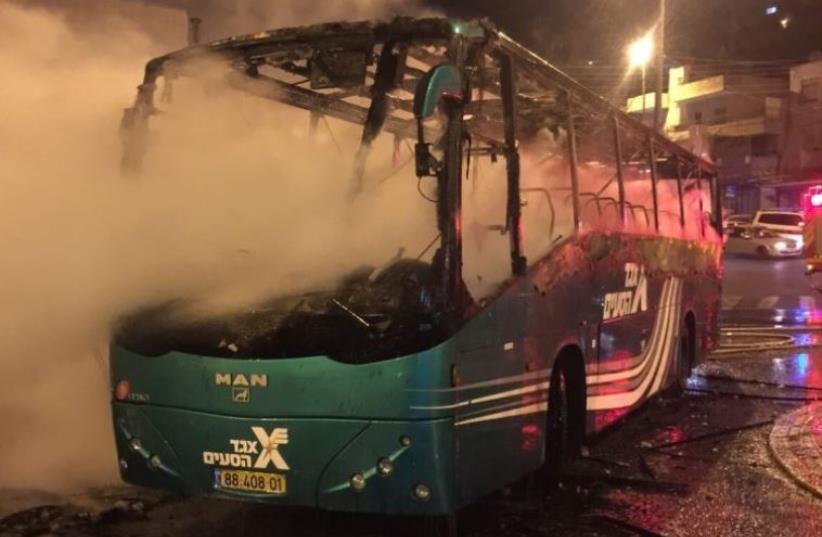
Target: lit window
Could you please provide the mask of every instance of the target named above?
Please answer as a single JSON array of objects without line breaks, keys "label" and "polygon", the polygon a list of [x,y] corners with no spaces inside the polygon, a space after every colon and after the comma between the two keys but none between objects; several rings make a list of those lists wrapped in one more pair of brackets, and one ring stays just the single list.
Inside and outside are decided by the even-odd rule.
[{"label": "lit window", "polygon": [[813,78],[809,79],[801,80],[801,87],[800,91],[802,100],[807,101],[818,100],[820,93],[820,78]]}]

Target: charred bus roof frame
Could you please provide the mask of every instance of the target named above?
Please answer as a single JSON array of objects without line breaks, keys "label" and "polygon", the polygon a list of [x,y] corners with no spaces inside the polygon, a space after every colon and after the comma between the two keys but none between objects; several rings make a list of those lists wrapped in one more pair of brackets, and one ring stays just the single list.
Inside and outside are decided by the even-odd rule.
[{"label": "charred bus roof frame", "polygon": [[[149,115],[155,111],[154,100],[157,79],[167,70],[181,69],[184,64],[211,55],[223,56],[229,60],[248,62],[285,49],[322,43],[324,48],[367,46],[392,41],[396,42],[426,39],[441,39],[447,41],[458,38],[490,48],[494,48],[510,57],[515,68],[524,70],[535,78],[549,83],[563,90],[578,103],[597,112],[612,116],[623,126],[639,132],[648,132],[655,147],[659,148],[712,174],[718,171],[714,164],[694,155],[674,142],[652,131],[640,122],[617,110],[606,100],[580,84],[552,64],[501,32],[488,20],[464,21],[440,18],[419,19],[399,17],[387,22],[341,22],[275,30],[227,38],[207,44],[193,46],[153,59],[147,63],[143,80],[134,106],[126,110],[124,128],[135,126],[133,120],[142,115]],[[293,105],[340,116],[344,119],[363,124],[367,116],[367,109],[321,94],[286,84],[277,84],[277,88],[257,88],[263,97],[273,89],[284,92],[283,99]],[[416,134],[414,121],[400,122],[388,117],[385,124],[388,130],[412,137]],[[411,110],[412,103],[394,103]]]},{"label": "charred bus roof frame", "polygon": [[[575,230],[579,230],[581,215],[575,128],[578,118],[594,115],[612,126],[619,150],[619,129],[624,128],[644,141],[652,176],[654,228],[659,229],[657,190],[659,154],[663,154],[669,168],[679,170],[682,163],[689,164],[716,189],[716,167],[615,108],[606,100],[578,83],[552,64],[501,32],[488,20],[465,21],[439,18],[411,18],[399,17],[387,22],[341,22],[275,30],[223,39],[207,44],[193,46],[150,60],[133,107],[126,109],[121,126],[124,149],[122,164],[124,171],[138,170],[148,142],[147,119],[156,112],[154,101],[158,78],[165,75],[172,79],[185,72],[189,65],[206,57],[219,57],[237,68],[228,75],[228,82],[256,96],[279,101],[320,115],[324,114],[364,126],[352,181],[352,194],[356,195],[371,141],[383,130],[402,138],[425,138],[425,132],[420,133],[418,118],[404,119],[390,116],[392,108],[413,114],[415,102],[387,95],[388,91],[400,87],[414,95],[420,82],[426,79],[427,70],[399,65],[401,59],[413,56],[407,45],[414,42],[442,41],[447,52],[441,57],[422,50],[415,51],[414,59],[433,69],[445,60],[461,73],[477,50],[501,59],[503,77],[500,86],[504,116],[509,116],[520,106],[545,104],[517,92],[515,75],[518,71],[555,90],[560,99],[552,104],[566,116],[565,128],[569,134],[569,160],[571,164],[571,196]],[[369,86],[356,95],[372,99],[371,106],[366,107],[343,100],[353,94],[343,91],[333,94],[322,93],[291,83],[260,75],[257,68],[266,58],[280,54],[296,54],[307,60],[317,50],[372,50],[377,43],[384,45]],[[446,287],[454,295],[444,300],[456,309],[461,309],[459,289],[461,257],[459,218],[461,159],[459,148],[463,138],[463,117],[454,109],[448,118],[447,143],[453,153],[446,157],[438,186],[438,223],[445,252],[442,269]],[[515,203],[519,183],[519,171],[515,121],[504,126],[505,139],[497,142],[508,158],[508,195]],[[513,274],[522,275],[527,270],[520,237],[512,232],[511,258]],[[625,200],[621,154],[616,161],[620,198],[618,202],[623,222],[629,205]],[[506,227],[510,230],[519,230],[519,207],[509,203]],[[469,87],[461,106],[470,106]]]}]

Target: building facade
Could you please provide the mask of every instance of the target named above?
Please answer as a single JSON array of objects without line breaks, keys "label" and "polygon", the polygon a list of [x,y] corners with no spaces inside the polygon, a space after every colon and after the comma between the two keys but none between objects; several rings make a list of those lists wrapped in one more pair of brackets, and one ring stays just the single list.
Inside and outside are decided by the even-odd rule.
[{"label": "building facade", "polygon": [[[721,183],[724,187],[725,205],[731,212],[747,212],[769,208],[799,209],[802,192],[810,185],[822,183],[822,57],[792,67],[784,76],[765,77],[735,74],[723,74],[701,77],[695,75],[690,68],[682,66],[670,69],[668,93],[662,95],[662,107],[665,112],[665,132],[667,136],[718,165]],[[627,111],[650,124],[654,101],[652,94],[630,97],[627,102]]]},{"label": "building facade", "polygon": [[[726,207],[735,212],[755,210],[760,207],[777,205],[778,201],[769,199],[761,184],[779,180],[782,174],[786,135],[786,101],[789,91],[788,79],[735,74],[722,74],[705,77],[696,77],[689,67],[681,66],[669,70],[669,92],[663,96],[662,106],[665,111],[665,132],[668,137],[718,165],[720,180],[724,188]],[[641,115],[641,97],[631,97],[627,104],[628,112]],[[652,95],[645,98],[646,102],[654,100]],[[646,107],[645,119],[649,115]]]},{"label": "building facade", "polygon": [[799,177],[808,180],[818,177],[822,168],[822,55],[811,61],[794,67],[790,71],[790,88],[792,97],[790,114],[792,135],[791,145],[794,150],[790,155],[788,164],[790,171]]}]

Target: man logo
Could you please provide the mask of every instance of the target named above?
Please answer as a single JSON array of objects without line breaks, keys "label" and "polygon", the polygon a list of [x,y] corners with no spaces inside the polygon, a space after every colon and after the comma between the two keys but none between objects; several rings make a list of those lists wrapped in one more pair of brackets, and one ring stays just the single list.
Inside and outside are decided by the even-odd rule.
[{"label": "man logo", "polygon": [[221,386],[265,387],[267,387],[268,380],[266,374],[252,374],[248,376],[244,374],[239,374],[233,375],[229,373],[215,373],[215,381],[216,385]]},{"label": "man logo", "polygon": [[231,387],[232,398],[232,402],[239,403],[249,403],[251,395],[251,388],[257,387],[266,388],[268,383],[267,374],[252,374],[248,375],[244,374],[219,373],[215,373],[215,385],[221,386]]},{"label": "man logo", "polygon": [[258,469],[266,469],[270,463],[274,465],[277,470],[289,470],[289,467],[277,448],[281,445],[289,444],[288,428],[275,428],[270,435],[261,427],[251,427],[252,431],[259,442],[262,449],[257,460],[253,466]]}]

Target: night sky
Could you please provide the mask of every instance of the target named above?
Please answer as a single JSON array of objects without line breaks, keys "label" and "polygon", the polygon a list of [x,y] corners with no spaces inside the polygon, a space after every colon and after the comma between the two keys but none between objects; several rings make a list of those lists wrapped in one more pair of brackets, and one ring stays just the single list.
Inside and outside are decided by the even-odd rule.
[{"label": "night sky", "polygon": [[[788,0],[784,1],[748,0],[667,0],[667,55],[676,58],[692,58],[750,60],[778,60],[803,58],[815,49],[822,50],[822,0]],[[652,26],[660,0],[429,0],[449,14],[460,16],[487,16],[498,22],[502,28],[534,48],[551,56],[556,63],[580,63],[591,59],[602,62],[616,62],[621,60],[622,45]],[[776,6],[778,11],[771,16],[766,13],[767,6]],[[779,21],[789,18],[784,29]]]},{"label": "night sky", "polygon": [[[626,78],[625,48],[630,41],[645,33],[656,21],[660,0],[428,0],[451,15],[467,17],[486,16],[494,20],[505,31],[541,54],[599,93],[614,97],[638,91],[639,77]],[[804,60],[814,51],[822,51],[822,0],[667,0],[666,47],[666,65],[687,63],[696,67],[695,72],[706,75],[720,72],[753,74],[761,76],[787,76],[789,67]],[[777,7],[777,12],[769,15],[766,11],[769,6]]]},{"label": "night sky", "polygon": [[[616,98],[639,89],[638,77],[626,78],[626,60],[624,50],[629,42],[647,31],[656,21],[660,0],[418,0],[444,11],[447,15],[466,18],[489,17],[504,31],[538,52],[599,93]],[[789,67],[804,60],[815,50],[822,51],[822,0],[667,0],[666,46],[665,55],[667,65],[689,63],[706,75],[718,72],[756,74],[762,76],[787,76]],[[233,2],[222,0],[148,0],[157,3],[193,8],[204,17],[204,24],[214,29],[231,13]],[[777,8],[775,13],[766,13],[768,6]]]},{"label": "night sky", "polygon": [[[802,59],[814,50],[822,50],[822,0],[666,0],[668,5],[667,30],[667,55],[676,59],[697,58],[728,60],[769,60]],[[581,63],[593,60],[603,63],[621,62],[624,44],[650,27],[656,18],[659,0],[416,0],[445,11],[448,16],[468,17],[489,17],[505,31],[532,48],[549,56],[557,64]],[[229,0],[143,0],[148,2],[192,8],[198,11],[213,12],[210,24],[219,24],[219,19],[232,9],[233,2]],[[777,12],[772,15],[765,13],[768,6],[777,6]],[[263,4],[265,0],[238,0],[244,3]],[[779,22],[785,18],[789,18],[786,29]],[[274,4],[282,0],[268,0]]]}]

